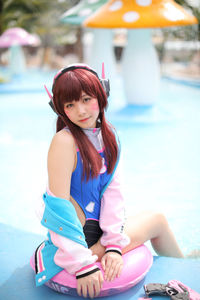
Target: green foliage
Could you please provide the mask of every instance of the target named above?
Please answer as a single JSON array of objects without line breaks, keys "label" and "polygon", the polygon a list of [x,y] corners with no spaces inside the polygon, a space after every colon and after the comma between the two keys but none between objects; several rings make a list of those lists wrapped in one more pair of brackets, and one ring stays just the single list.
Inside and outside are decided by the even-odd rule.
[{"label": "green foliage", "polygon": [[70,0],[66,1],[62,0],[4,0],[2,5],[2,0],[1,0],[0,5],[0,34],[8,28],[15,27],[19,27],[23,28],[29,32],[38,34],[41,38],[44,45],[47,46],[52,46],[56,44],[58,37],[63,35],[69,32],[69,26],[65,24],[61,24],[59,19],[62,14],[68,9],[77,3],[77,0]]},{"label": "green foliage", "polygon": [[[197,34],[195,35],[196,39],[200,40],[200,0],[197,1],[199,1],[198,5],[195,5],[195,6],[191,4],[191,1],[187,0],[176,0],[174,1],[181,5],[185,8],[189,10],[197,19],[198,21],[198,26],[197,24],[196,29],[195,31],[195,27],[191,28],[191,26],[185,28],[186,37],[192,37],[192,35]],[[196,31],[196,33],[194,32]]]}]

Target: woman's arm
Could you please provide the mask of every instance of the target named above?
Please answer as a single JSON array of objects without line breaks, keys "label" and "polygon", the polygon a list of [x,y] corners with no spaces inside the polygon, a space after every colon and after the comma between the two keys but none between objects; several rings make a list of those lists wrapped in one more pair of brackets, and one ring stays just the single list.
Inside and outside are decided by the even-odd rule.
[{"label": "woman's arm", "polygon": [[73,138],[71,134],[64,130],[61,130],[55,135],[50,146],[48,154],[48,170],[49,188],[52,193],[57,197],[59,197],[68,200],[70,199],[70,187],[71,177],[73,170],[75,166],[76,156],[76,152],[75,143]]},{"label": "woman's arm", "polygon": [[65,269],[70,273],[75,274],[77,281],[77,292],[80,296],[87,297],[88,295],[92,298],[99,295],[103,282],[103,277],[102,273],[99,268],[95,263],[97,259],[97,255],[92,255],[92,251],[90,249],[86,248],[81,245],[76,243],[69,239],[59,235],[51,231],[50,230],[51,239],[54,244],[58,247],[58,249],[54,258],[55,263],[61,267]]},{"label": "woman's arm", "polygon": [[112,180],[103,195],[101,202],[100,222],[100,226],[103,231],[103,234],[100,240],[102,245],[106,248],[105,253],[101,260],[102,267],[105,272],[105,279],[110,281],[120,276],[122,270],[123,264],[123,260],[121,254],[122,249],[129,244],[130,240],[128,236],[124,233],[125,213],[124,200],[121,189],[119,165],[118,165]]},{"label": "woman's arm", "polygon": [[[87,296],[87,290],[91,298],[100,292],[101,285],[103,280],[101,272],[95,264],[97,256],[92,254],[91,250],[75,242],[52,231],[50,231],[51,240],[58,249],[54,258],[55,263],[69,272],[76,275],[77,279],[77,292],[85,297]],[[70,197],[70,186],[72,173],[75,167],[76,161],[76,146],[73,138],[69,132],[62,130],[55,135],[50,146],[48,157],[48,166],[49,188],[50,192],[55,196],[69,201]],[[80,217],[77,212],[78,217]]]},{"label": "woman's arm", "polygon": [[125,234],[124,230],[125,216],[125,206],[124,199],[121,187],[120,174],[120,169],[119,165],[118,165],[112,180],[105,191],[101,200],[100,222],[100,226],[103,232],[103,234],[100,240],[102,245],[106,247],[106,251],[113,249],[114,250],[121,252],[121,249],[128,245],[130,241],[129,237]]},{"label": "woman's arm", "polygon": [[[71,177],[74,167],[75,169],[76,155],[76,149],[74,140],[71,134],[64,130],[60,130],[54,137],[50,146],[48,157],[48,165],[49,187],[48,194],[55,197],[55,201],[59,201],[59,199],[64,199],[69,202],[70,196],[70,189]],[[67,270],[70,273],[74,274],[80,269],[88,265],[90,265],[96,261],[96,256],[92,256],[91,250],[78,243],[71,240],[53,231],[49,230],[52,242],[58,249],[54,258],[56,264]],[[80,220],[80,217],[76,211],[77,215]],[[61,210],[64,211],[64,208]]]}]

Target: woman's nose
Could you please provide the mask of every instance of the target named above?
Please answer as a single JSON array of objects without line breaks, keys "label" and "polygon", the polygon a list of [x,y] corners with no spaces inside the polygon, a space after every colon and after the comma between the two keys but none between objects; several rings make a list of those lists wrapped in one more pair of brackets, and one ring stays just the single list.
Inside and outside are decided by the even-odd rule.
[{"label": "woman's nose", "polygon": [[77,111],[78,115],[84,115],[86,111],[85,112],[85,107],[83,103],[79,102],[77,102]]}]

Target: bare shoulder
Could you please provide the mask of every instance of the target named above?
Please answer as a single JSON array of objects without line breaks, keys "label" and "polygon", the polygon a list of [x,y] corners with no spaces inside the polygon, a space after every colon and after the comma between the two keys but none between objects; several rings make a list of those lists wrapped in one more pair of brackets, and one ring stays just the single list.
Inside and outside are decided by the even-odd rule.
[{"label": "bare shoulder", "polygon": [[52,153],[60,155],[63,153],[64,154],[71,154],[75,153],[76,148],[75,146],[75,142],[73,137],[70,133],[65,130],[61,130],[55,134],[53,138],[49,149],[49,153]]},{"label": "bare shoulder", "polygon": [[49,149],[47,162],[48,170],[49,187],[52,193],[58,197],[69,199],[70,195],[70,187],[71,177],[74,167],[76,160],[76,151],[75,142],[73,137],[70,133],[65,130],[62,130],[55,134],[53,138]]},{"label": "bare shoulder", "polygon": [[75,148],[75,142],[73,137],[70,133],[65,130],[60,130],[62,131],[57,132],[54,136],[52,140],[50,148],[53,147],[60,148],[60,147],[65,149],[66,148],[71,148],[71,149]]},{"label": "bare shoulder", "polygon": [[73,137],[72,134],[71,134],[67,131],[63,129],[63,130],[60,131],[55,134],[52,140],[52,143],[59,146],[59,145],[64,146],[64,145],[67,146],[75,146],[75,142]]}]

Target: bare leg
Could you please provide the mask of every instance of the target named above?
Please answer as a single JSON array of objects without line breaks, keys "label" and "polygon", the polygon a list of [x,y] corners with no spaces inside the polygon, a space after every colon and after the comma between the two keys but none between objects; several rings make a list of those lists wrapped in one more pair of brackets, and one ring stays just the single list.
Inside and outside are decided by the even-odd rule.
[{"label": "bare leg", "polygon": [[183,257],[182,253],[178,246],[178,245],[165,217],[159,213],[147,212],[143,212],[133,217],[128,218],[125,226],[125,230],[129,237],[130,237],[131,241],[129,245],[123,249],[123,253],[124,253],[144,243],[149,240],[150,240],[154,249],[159,255],[166,256],[179,257]]},{"label": "bare leg", "polygon": [[[152,245],[154,249],[159,255],[163,256],[180,257],[184,257],[178,245],[165,217],[162,214],[153,212],[146,211],[139,214],[135,216],[128,218],[125,225],[125,231],[131,240],[129,245],[123,249],[123,254],[135,248],[149,240],[150,240]],[[100,261],[103,256],[105,252],[105,248],[101,245],[100,240],[95,244],[91,247],[92,253],[98,255],[98,261]]]},{"label": "bare leg", "polygon": [[101,244],[99,239],[98,242],[91,247],[90,246],[90,250],[91,250],[93,255],[97,255],[98,257],[98,261],[102,261],[101,260],[105,253],[105,247],[102,245]]}]

